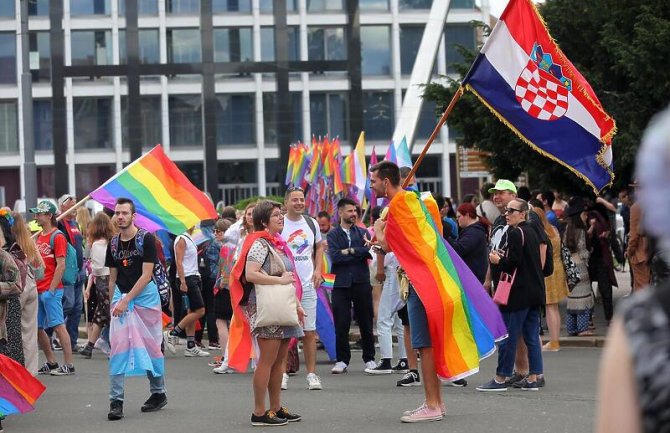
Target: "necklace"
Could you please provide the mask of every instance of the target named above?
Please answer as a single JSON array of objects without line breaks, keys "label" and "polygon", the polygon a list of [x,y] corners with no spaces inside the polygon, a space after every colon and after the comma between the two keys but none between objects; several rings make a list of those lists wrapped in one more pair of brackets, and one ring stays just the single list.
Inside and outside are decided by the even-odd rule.
[{"label": "necklace", "polygon": [[[122,262],[122,266],[126,268],[129,264],[128,257],[128,255],[123,253],[129,253],[131,239],[127,241],[124,241],[119,238],[120,256],[121,257],[123,257]],[[125,249],[124,246],[124,242],[125,244]]]}]

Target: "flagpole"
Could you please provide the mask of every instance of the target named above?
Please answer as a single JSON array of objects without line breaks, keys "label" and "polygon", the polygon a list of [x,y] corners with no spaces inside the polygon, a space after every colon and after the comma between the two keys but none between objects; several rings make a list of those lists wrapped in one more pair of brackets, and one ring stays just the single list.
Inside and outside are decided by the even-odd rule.
[{"label": "flagpole", "polygon": [[405,179],[402,185],[403,190],[409,185],[409,181],[412,179],[431,145],[438,135],[441,128],[444,124],[452,111],[456,103],[464,92],[464,89],[461,85],[458,89],[447,107],[427,142],[408,175]]}]

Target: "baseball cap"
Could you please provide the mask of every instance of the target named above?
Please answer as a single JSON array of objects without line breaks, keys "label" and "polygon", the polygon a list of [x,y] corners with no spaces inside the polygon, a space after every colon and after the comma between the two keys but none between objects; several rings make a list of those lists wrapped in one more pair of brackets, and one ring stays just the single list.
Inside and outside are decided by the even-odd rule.
[{"label": "baseball cap", "polygon": [[517,193],[517,189],[513,182],[509,180],[503,179],[499,179],[496,183],[494,187],[488,190],[489,193],[493,193],[496,191],[507,191],[505,190],[511,191],[516,194]]},{"label": "baseball cap", "polygon": [[55,215],[57,212],[56,206],[52,202],[47,200],[43,200],[34,208],[30,208],[28,212],[35,214],[45,214],[49,213]]},{"label": "baseball cap", "polygon": [[73,195],[69,194],[63,194],[58,200],[58,206],[59,208],[65,203],[70,200],[74,200],[75,199]]}]

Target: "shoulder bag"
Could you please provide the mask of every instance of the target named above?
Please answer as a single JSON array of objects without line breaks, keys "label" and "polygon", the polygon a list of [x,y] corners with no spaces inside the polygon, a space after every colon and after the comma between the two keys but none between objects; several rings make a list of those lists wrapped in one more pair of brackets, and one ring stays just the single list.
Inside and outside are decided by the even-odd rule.
[{"label": "shoulder bag", "polygon": [[[255,284],[257,310],[255,327],[279,326],[298,326],[299,322],[297,312],[297,299],[295,286],[292,284]],[[269,253],[272,257],[271,260],[277,260],[283,273],[287,270],[283,261],[272,245],[268,245]]]},{"label": "shoulder bag", "polygon": [[[498,284],[496,286],[496,290],[494,295],[493,300],[496,304],[505,306],[508,304],[511,290],[518,268],[514,270],[513,275],[503,272],[501,273]],[[524,244],[524,235],[523,231],[520,227],[519,230],[521,231],[522,243],[522,248]]]}]

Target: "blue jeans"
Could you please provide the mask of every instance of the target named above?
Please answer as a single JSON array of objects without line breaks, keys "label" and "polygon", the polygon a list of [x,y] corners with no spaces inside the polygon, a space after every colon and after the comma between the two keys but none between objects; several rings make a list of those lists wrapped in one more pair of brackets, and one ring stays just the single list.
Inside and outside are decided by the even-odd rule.
[{"label": "blue jeans", "polygon": [[[117,375],[110,375],[110,400],[124,400],[124,390],[125,374],[119,374]],[[155,393],[162,394],[166,393],[164,375],[156,377],[153,377],[150,372],[147,372],[147,376],[149,380],[150,388],[150,393],[154,394]]]},{"label": "blue jeans", "polygon": [[72,349],[76,347],[79,332],[78,328],[80,323],[83,307],[83,294],[82,287],[85,280],[85,273],[80,273],[76,282],[73,286],[64,286],[63,299],[63,313],[64,315],[66,328],[70,337]]},{"label": "blue jeans", "polygon": [[513,373],[518,338],[522,335],[528,348],[529,366],[529,374],[543,374],[543,363],[539,336],[540,318],[540,312],[538,307],[511,312],[501,312],[503,320],[508,330],[508,337],[500,342],[498,346],[499,353],[496,374],[505,377],[511,377]]}]

